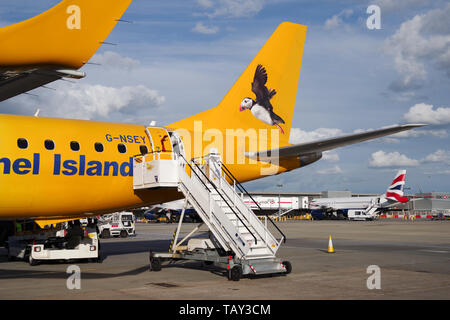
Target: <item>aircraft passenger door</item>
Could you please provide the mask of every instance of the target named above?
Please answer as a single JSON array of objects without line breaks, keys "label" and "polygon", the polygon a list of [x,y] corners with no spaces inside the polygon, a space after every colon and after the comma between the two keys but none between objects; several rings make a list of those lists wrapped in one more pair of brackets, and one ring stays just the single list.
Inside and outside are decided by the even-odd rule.
[{"label": "aircraft passenger door", "polygon": [[169,134],[171,140],[173,151],[177,156],[181,155],[185,158],[185,154],[184,145],[178,133],[174,131],[170,131]]},{"label": "aircraft passenger door", "polygon": [[148,153],[152,153],[154,150],[154,145],[152,137],[150,133],[149,128],[145,128],[147,129],[145,130],[149,141],[149,144],[150,150],[148,150]]},{"label": "aircraft passenger door", "polygon": [[169,134],[167,130],[163,128],[153,128],[148,128],[151,137],[154,159],[165,159],[167,160],[172,158],[172,145],[171,140]]}]

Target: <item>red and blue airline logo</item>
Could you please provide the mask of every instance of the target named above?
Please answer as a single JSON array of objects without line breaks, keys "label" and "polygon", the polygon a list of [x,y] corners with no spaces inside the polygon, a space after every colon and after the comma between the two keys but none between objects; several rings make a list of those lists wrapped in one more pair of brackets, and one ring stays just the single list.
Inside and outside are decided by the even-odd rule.
[{"label": "red and blue airline logo", "polygon": [[402,203],[408,202],[409,201],[408,197],[404,197],[403,189],[405,184],[406,172],[406,170],[400,170],[397,174],[395,178],[389,187],[386,192],[386,198],[395,201]]}]

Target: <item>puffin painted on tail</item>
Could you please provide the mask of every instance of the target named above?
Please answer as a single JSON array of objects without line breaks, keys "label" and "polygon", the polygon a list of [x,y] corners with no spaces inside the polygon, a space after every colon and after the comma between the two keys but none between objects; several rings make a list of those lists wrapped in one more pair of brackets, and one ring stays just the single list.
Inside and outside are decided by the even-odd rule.
[{"label": "puffin painted on tail", "polygon": [[240,111],[245,111],[243,110],[249,109],[256,118],[267,124],[272,125],[276,125],[281,131],[284,135],[284,131],[279,124],[285,124],[284,120],[279,116],[273,112],[273,107],[270,101],[277,92],[273,89],[268,89],[265,85],[267,82],[268,77],[265,69],[262,65],[258,65],[255,72],[254,79],[252,83],[252,90],[256,97],[256,101],[248,97],[243,99],[240,105]]}]

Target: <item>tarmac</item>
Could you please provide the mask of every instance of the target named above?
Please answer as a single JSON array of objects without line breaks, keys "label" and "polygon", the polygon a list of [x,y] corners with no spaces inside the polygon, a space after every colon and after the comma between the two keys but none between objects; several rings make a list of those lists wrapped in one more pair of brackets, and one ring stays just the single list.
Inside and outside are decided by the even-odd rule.
[{"label": "tarmac", "polygon": [[[176,224],[153,223],[136,225],[137,237],[123,239],[119,238],[101,240],[102,250],[106,257],[103,263],[72,261],[68,263],[43,263],[37,266],[31,266],[25,261],[7,261],[6,249],[0,247],[0,299],[51,300],[57,299],[70,300],[84,299],[95,300],[178,300],[182,299],[203,300],[292,300],[311,299],[318,300],[353,299],[373,300],[386,299],[450,299],[450,221],[405,221],[383,220],[367,222],[343,221],[302,221],[276,222],[287,237],[287,242],[279,249],[278,256],[291,262],[293,269],[290,275],[243,278],[237,282],[228,280],[224,269],[192,261],[180,262],[164,266],[160,272],[149,271],[149,251],[167,252]],[[80,268],[80,288],[69,289],[67,285],[68,279],[72,274],[67,272],[74,265]],[[328,239],[331,234],[335,253],[328,253]],[[197,224],[185,224],[183,231],[186,235]]]}]

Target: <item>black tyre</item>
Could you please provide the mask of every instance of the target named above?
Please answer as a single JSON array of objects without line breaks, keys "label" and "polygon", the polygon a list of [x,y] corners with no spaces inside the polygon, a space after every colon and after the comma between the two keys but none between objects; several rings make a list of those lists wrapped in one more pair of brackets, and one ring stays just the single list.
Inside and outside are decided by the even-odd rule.
[{"label": "black tyre", "polygon": [[129,235],[128,234],[126,230],[121,230],[120,235],[120,237],[125,238]]},{"label": "black tyre", "polygon": [[29,257],[29,262],[30,266],[35,266],[39,264],[39,261],[32,258],[31,254]]},{"label": "black tyre", "polygon": [[104,260],[102,255],[100,251],[98,253],[98,257],[93,260],[97,263],[102,263],[103,261]]},{"label": "black tyre", "polygon": [[241,279],[242,275],[242,268],[239,266],[235,266],[229,270],[228,275],[228,279],[234,281],[238,281]]},{"label": "black tyre", "polygon": [[284,261],[281,263],[285,266],[286,270],[286,274],[290,274],[292,270],[292,266],[290,262],[288,261]]},{"label": "black tyre", "polygon": [[5,246],[6,247],[8,254],[7,252],[8,261],[14,261],[14,257],[10,254],[10,250],[7,242]]},{"label": "black tyre", "polygon": [[109,229],[106,229],[102,230],[101,234],[101,238],[107,239],[105,238],[110,238],[111,234],[110,236],[110,232]]},{"label": "black tyre", "polygon": [[161,266],[161,259],[159,258],[152,258],[151,263],[151,267],[152,271],[161,271],[162,267]]}]

